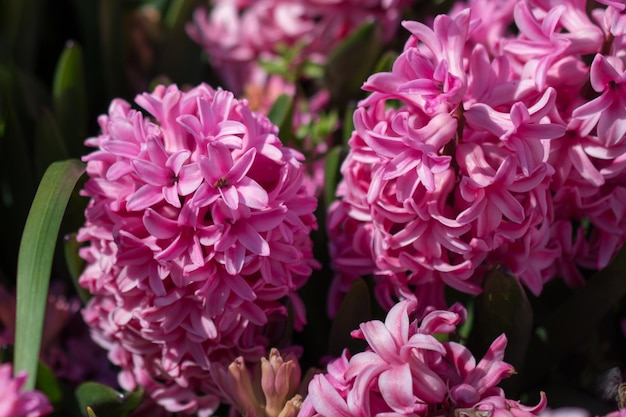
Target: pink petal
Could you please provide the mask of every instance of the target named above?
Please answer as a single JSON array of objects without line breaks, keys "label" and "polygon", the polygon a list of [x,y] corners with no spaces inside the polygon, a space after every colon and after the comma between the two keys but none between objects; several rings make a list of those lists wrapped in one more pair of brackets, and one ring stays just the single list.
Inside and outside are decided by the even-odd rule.
[{"label": "pink petal", "polygon": [[261,232],[266,232],[276,228],[280,224],[284,221],[287,210],[285,207],[276,207],[271,209],[267,209],[259,212],[254,212],[248,220],[248,224],[250,224],[256,231]]},{"label": "pink petal", "polygon": [[239,206],[239,192],[235,186],[227,186],[225,187],[218,187],[219,192],[226,205],[232,210],[237,210]]},{"label": "pink petal", "polygon": [[428,334],[417,333],[412,335],[406,343],[400,349],[401,356],[405,358],[409,356],[410,352],[415,349],[421,349],[439,353],[444,354],[445,352],[443,345],[432,336]]},{"label": "pink petal", "polygon": [[354,417],[354,414],[350,412],[345,401],[341,397],[337,391],[328,381],[323,375],[317,374],[309,384],[309,396],[317,413],[322,416],[345,417]]},{"label": "pink petal", "polygon": [[236,294],[244,300],[252,301],[256,299],[257,297],[256,293],[244,279],[239,275],[235,274],[230,277],[225,277],[223,280],[226,285]]},{"label": "pink petal", "polygon": [[387,181],[406,174],[408,171],[416,167],[421,162],[422,154],[410,149],[411,150],[406,150],[396,156],[384,166],[380,174],[382,175],[382,180]]},{"label": "pink petal", "polygon": [[609,83],[619,79],[620,75],[617,71],[604,56],[600,54],[596,54],[591,65],[590,78],[591,85],[595,91],[600,92],[604,91]]},{"label": "pink petal", "polygon": [[187,196],[197,190],[203,180],[203,178],[200,172],[200,169],[197,163],[192,164],[184,165],[181,169],[178,174],[178,181],[177,185],[179,194],[183,196]]},{"label": "pink petal", "polygon": [[520,202],[505,189],[501,189],[496,192],[489,193],[489,198],[502,213],[504,215],[510,220],[516,223],[521,224],[524,220],[525,216],[524,209]]},{"label": "pink petal", "polygon": [[247,249],[253,253],[257,254],[261,256],[270,256],[270,250],[269,245],[265,239],[252,227],[246,223],[238,227],[238,239],[241,244]]},{"label": "pink petal", "polygon": [[162,189],[162,193],[166,201],[174,207],[179,208],[182,206],[180,200],[176,186],[171,186],[167,187],[163,187]]},{"label": "pink petal", "polygon": [[161,215],[149,207],[144,214],[143,219],[143,223],[149,233],[159,239],[170,239],[180,233],[180,227],[176,220],[169,219]]},{"label": "pink petal", "polygon": [[226,270],[230,275],[235,275],[240,274],[243,267],[244,262],[245,258],[245,248],[241,245],[234,245],[224,251],[224,258]]},{"label": "pink petal", "polygon": [[261,210],[267,208],[269,203],[269,197],[267,191],[255,181],[249,178],[245,177],[238,182],[237,187],[241,199],[245,205],[251,208]]},{"label": "pink petal", "polygon": [[250,169],[254,161],[256,154],[256,148],[251,148],[243,154],[234,164],[228,173],[226,178],[229,183],[235,184],[242,180],[247,173]]},{"label": "pink petal", "polygon": [[177,152],[169,157],[165,165],[172,170],[174,174],[178,175],[185,162],[186,162],[191,154],[191,152],[187,150]]},{"label": "pink petal", "polygon": [[132,211],[140,211],[145,209],[162,201],[164,198],[160,187],[156,187],[148,184],[145,184],[138,190],[130,196],[127,202],[126,206],[127,210]]},{"label": "pink petal", "polygon": [[414,300],[407,300],[396,304],[388,313],[385,322],[385,326],[389,331],[397,346],[401,346],[407,342],[409,335],[409,312],[412,312],[416,308],[417,304]]},{"label": "pink petal", "polygon": [[383,323],[377,320],[367,322],[363,323],[359,326],[366,340],[371,348],[382,358],[389,363],[395,362],[398,358],[398,347],[396,344],[393,337]]},{"label": "pink petal", "polygon": [[165,167],[159,166],[151,162],[139,159],[131,161],[131,164],[139,177],[147,183],[156,186],[169,185],[173,183],[173,175],[171,171]]},{"label": "pink petal", "polygon": [[432,370],[420,360],[411,361],[412,373],[414,380],[413,385],[415,393],[422,400],[429,403],[438,403],[442,402],[446,395],[448,390],[447,384]]},{"label": "pink petal", "polygon": [[395,411],[402,414],[408,414],[412,412],[417,399],[413,394],[413,382],[409,363],[405,364],[392,366],[389,370],[384,371],[379,377],[378,385],[385,402]]}]

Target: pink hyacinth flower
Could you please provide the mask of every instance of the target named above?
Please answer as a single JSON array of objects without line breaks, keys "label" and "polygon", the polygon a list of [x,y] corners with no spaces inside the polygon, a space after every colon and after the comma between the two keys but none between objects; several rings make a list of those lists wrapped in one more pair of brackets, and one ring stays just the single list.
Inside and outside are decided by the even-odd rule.
[{"label": "pink hyacinth flower", "polygon": [[132,390],[141,385],[149,396],[168,411],[188,414],[211,415],[223,399],[210,371],[216,363],[229,363],[239,356],[248,361],[257,361],[278,336],[271,330],[282,326],[291,311],[297,331],[305,325],[305,308],[297,293],[318,263],[313,259],[310,232],[317,227],[314,212],[318,203],[303,181],[302,154],[283,146],[277,136],[278,130],[266,117],[250,110],[245,100],[237,100],[232,93],[202,85],[183,92],[176,86],[158,86],[152,93],[139,95],[135,101],[152,115],[151,119],[121,100],[112,102],[109,113],[99,118],[102,134],[86,142],[97,150],[85,157],[89,178],[82,193],[90,198],[85,225],[79,232],[79,240],[88,243],[80,252],[87,264],[79,282],[94,295],[82,313],[95,341],[109,351],[109,359],[121,368],[118,379],[122,388]]},{"label": "pink hyacinth flower", "polygon": [[623,145],[626,127],[626,74],[622,61],[614,57],[607,57],[597,53],[592,63],[590,77],[591,85],[596,92],[601,93],[599,97],[580,106],[573,111],[572,117],[584,119],[583,134],[588,134],[592,128],[597,127],[597,136],[607,148]]},{"label": "pink hyacinth flower", "polygon": [[250,85],[259,85],[267,82],[268,74],[259,64],[260,60],[269,61],[279,58],[284,47],[293,48],[297,53],[294,59],[294,65],[307,61],[323,64],[334,47],[364,23],[374,21],[380,23],[383,40],[390,40],[397,30],[403,8],[410,4],[410,0],[351,0],[347,1],[305,0],[296,2],[289,0],[260,0],[249,2],[217,0],[209,11],[202,7],[196,10],[187,28],[188,35],[203,47],[228,88],[238,93],[245,91]]},{"label": "pink hyacinth flower", "polygon": [[0,389],[2,393],[0,396],[0,417],[35,417],[44,416],[50,414],[53,410],[46,396],[42,393],[38,391],[23,391],[23,387],[28,377],[25,372],[20,372],[17,376],[13,377],[13,368],[11,364],[0,364]]},{"label": "pink hyacinth flower", "polygon": [[454,342],[440,342],[432,335],[452,333],[465,317],[465,311],[459,304],[447,311],[437,310],[431,312],[419,323],[411,318],[416,306],[414,301],[404,301],[397,304],[390,310],[384,323],[376,320],[361,324],[360,329],[353,332],[354,337],[364,338],[368,344],[367,349],[352,356],[345,352],[341,357],[330,363],[325,374],[317,374],[309,384],[309,393],[303,404],[300,415],[305,417],[320,416],[332,417],[339,416],[403,415],[412,416],[444,415],[457,411],[488,410],[502,416],[512,408],[529,411],[523,416],[531,416],[545,407],[545,399],[536,406],[527,408],[507,399],[497,385],[503,379],[514,373],[513,366],[502,361],[507,338],[503,335],[495,340],[482,360],[478,364],[469,350]]}]

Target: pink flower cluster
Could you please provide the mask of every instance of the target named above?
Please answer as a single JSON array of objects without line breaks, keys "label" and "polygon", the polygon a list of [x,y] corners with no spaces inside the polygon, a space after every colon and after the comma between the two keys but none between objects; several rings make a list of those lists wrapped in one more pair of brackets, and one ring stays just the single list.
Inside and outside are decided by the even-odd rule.
[{"label": "pink flower cluster", "polygon": [[203,47],[228,88],[238,93],[247,83],[262,84],[267,74],[258,64],[258,60],[271,60],[280,56],[280,47],[299,48],[299,59],[323,63],[331,49],[355,29],[365,22],[374,20],[381,23],[384,37],[388,40],[396,31],[403,7],[410,4],[411,0],[343,0],[215,0],[209,13],[204,7],[196,10],[193,21],[187,28],[190,37]]},{"label": "pink flower cluster", "polygon": [[300,153],[282,146],[275,127],[266,117],[248,110],[247,102],[235,99],[232,93],[202,85],[185,92],[174,86],[159,86],[150,94],[137,95],[136,102],[152,116],[148,117],[119,98],[110,103],[109,113],[98,118],[102,134],[85,142],[98,150],[86,156],[88,179],[82,194],[90,198],[84,227],[79,231],[79,240],[90,244],[79,253],[88,262],[79,283],[94,295],[82,313],[96,341],[108,350],[110,360],[121,368],[119,384],[129,391],[141,385],[151,397],[169,411],[210,416],[222,399],[209,371],[215,362],[229,363],[239,356],[256,362],[283,333],[289,319],[299,331],[305,323],[305,309],[296,291],[304,284],[317,264],[312,257],[311,230],[318,227],[313,213],[318,203],[304,188]]},{"label": "pink flower cluster", "polygon": [[44,416],[50,414],[53,410],[46,396],[42,393],[38,391],[23,391],[23,387],[28,377],[25,372],[21,372],[17,376],[13,377],[13,368],[11,364],[0,364],[0,389],[2,393],[0,396],[0,417],[35,417]]},{"label": "pink flower cluster", "polygon": [[398,302],[389,312],[384,323],[378,320],[362,323],[359,329],[352,332],[353,336],[367,341],[368,349],[351,356],[346,352],[328,365],[327,373],[316,375],[309,384],[309,392],[302,407],[299,417],[363,417],[388,415],[399,416],[435,416],[462,415],[504,417],[531,417],[546,407],[546,399],[544,395],[537,406],[527,407],[506,398],[503,390],[497,387],[500,381],[514,373],[514,368],[503,360],[507,340],[504,334],[494,340],[484,357],[478,363],[470,351],[461,344],[451,341],[439,342],[434,334],[452,334],[465,319],[466,311],[459,303],[446,310],[437,310],[429,312],[420,323],[410,318],[418,305],[412,300]]},{"label": "pink flower cluster", "polygon": [[337,275],[332,290],[331,311],[356,276],[374,275],[379,303],[390,309],[395,298],[418,298],[423,305],[445,306],[442,289],[447,285],[465,293],[478,294],[484,270],[495,264],[504,265],[535,294],[540,293],[546,281],[559,276],[572,286],[584,283],[578,268],[603,269],[626,240],[626,112],[625,67],[626,17],[617,3],[587,11],[588,3],[582,0],[471,0],[465,5],[458,5],[447,15],[436,16],[431,27],[413,20],[402,23],[412,34],[390,72],[373,74],[362,88],[371,92],[354,113],[355,131],[350,140],[350,152],[342,167],[343,180],[337,191],[340,200],[331,207],[328,220],[332,254]]}]

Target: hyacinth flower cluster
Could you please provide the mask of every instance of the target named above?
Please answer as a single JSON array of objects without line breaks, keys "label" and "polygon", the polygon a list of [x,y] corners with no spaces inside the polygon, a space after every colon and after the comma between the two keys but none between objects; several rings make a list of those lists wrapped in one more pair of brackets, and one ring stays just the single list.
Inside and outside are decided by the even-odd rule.
[{"label": "hyacinth flower cluster", "polygon": [[218,363],[228,364],[238,357],[255,362],[284,335],[289,320],[298,331],[305,323],[305,309],[297,293],[318,263],[312,258],[312,242],[308,234],[317,227],[313,213],[318,202],[304,189],[300,153],[282,146],[277,137],[277,129],[266,117],[250,111],[245,100],[236,100],[232,93],[202,85],[184,92],[174,85],[157,87],[152,93],[140,94],[135,100],[149,115],[131,108],[131,104],[118,98],[111,103],[108,114],[98,118],[102,133],[85,141],[97,150],[85,157],[88,179],[81,194],[90,198],[86,213],[86,222],[77,239],[88,244],[80,252],[87,264],[78,282],[93,295],[82,314],[96,341],[109,351],[109,359],[121,368],[118,379],[123,389],[132,390],[141,386],[152,399],[169,411],[208,416],[224,401],[210,371]]},{"label": "hyacinth flower cluster", "polygon": [[187,27],[187,32],[192,39],[202,46],[227,87],[236,93],[241,93],[249,86],[266,84],[268,74],[258,61],[270,61],[279,57],[286,48],[294,48],[297,52],[295,66],[306,60],[320,64],[325,62],[330,51],[343,39],[365,22],[376,21],[381,25],[384,37],[387,41],[396,33],[403,10],[412,0],[350,0],[346,1],[328,0],[262,0],[246,1],[213,0],[211,10],[201,7],[195,11],[193,21]]},{"label": "hyacinth flower cluster", "polygon": [[329,101],[330,95],[323,82],[319,81],[323,68],[334,49],[364,24],[375,23],[378,27],[377,34],[383,42],[390,41],[397,32],[402,13],[414,1],[410,0],[350,0],[346,1],[328,0],[266,0],[246,1],[219,0],[211,2],[210,10],[203,6],[195,10],[192,21],[186,25],[188,36],[202,47],[221,82],[231,91],[249,100],[251,108],[266,114],[279,96],[284,93],[293,98],[292,131],[298,139],[296,147],[306,155],[306,183],[318,196],[323,188],[324,157],[329,147],[331,132],[327,132],[326,138],[311,133],[309,129],[325,117],[323,111]]},{"label": "hyacinth flower cluster", "polygon": [[13,368],[11,364],[0,364],[0,387],[2,387],[2,395],[0,395],[0,416],[7,417],[38,417],[47,415],[52,412],[52,408],[47,397],[42,392],[36,391],[24,391],[23,388],[28,376],[24,371],[13,377]]},{"label": "hyacinth flower cluster", "polygon": [[507,340],[504,334],[494,340],[482,360],[477,362],[471,352],[464,346],[451,340],[440,342],[434,335],[450,335],[465,321],[466,311],[460,304],[455,304],[448,310],[431,310],[420,322],[413,318],[417,305],[414,300],[405,300],[396,304],[389,312],[384,322],[376,320],[362,323],[359,329],[352,332],[353,337],[366,340],[368,348],[351,356],[346,350],[341,357],[329,363],[326,373],[315,375],[309,385],[309,392],[302,406],[300,417],[331,417],[402,416],[458,416],[529,417],[534,416],[546,407],[546,397],[542,395],[539,403],[535,406],[524,406],[515,401],[507,399],[502,389],[497,387],[501,380],[515,373],[514,368],[503,360]]},{"label": "hyacinth flower cluster", "polygon": [[396,298],[418,298],[423,305],[445,306],[442,289],[447,285],[465,293],[478,294],[485,270],[493,265],[504,265],[536,296],[553,277],[562,277],[569,286],[583,285],[581,269],[602,270],[623,244],[626,236],[624,160],[626,125],[624,66],[625,20],[623,3],[596,4],[589,13],[586,0],[555,0],[503,1],[471,0],[434,19],[431,26],[415,21],[402,22],[411,35],[390,71],[372,75],[362,87],[371,94],[360,102],[354,116],[355,130],[349,142],[350,151],[341,169],[343,177],[337,192],[339,199],[329,210],[330,242],[336,276],[331,293],[331,313],[356,276],[374,275],[377,299],[388,309]]}]

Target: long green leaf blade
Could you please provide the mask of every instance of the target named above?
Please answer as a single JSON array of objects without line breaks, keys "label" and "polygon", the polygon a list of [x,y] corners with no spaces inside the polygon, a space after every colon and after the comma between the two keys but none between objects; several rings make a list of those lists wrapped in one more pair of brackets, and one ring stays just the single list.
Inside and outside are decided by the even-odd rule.
[{"label": "long green leaf blade", "polygon": [[76,43],[69,41],[59,58],[54,76],[52,92],[54,115],[64,139],[64,145],[73,157],[84,154],[82,142],[87,132],[87,100],[84,61],[81,47]]},{"label": "long green leaf blade", "polygon": [[340,168],[342,160],[342,148],[338,146],[330,150],[327,154],[325,163],[324,184],[324,198],[327,208],[336,198],[336,190],[340,177]]},{"label": "long green leaf blade", "polygon": [[329,353],[336,358],[340,356],[344,348],[348,348],[353,354],[357,352],[361,351],[365,348],[365,344],[363,340],[352,338],[350,332],[359,328],[360,324],[372,319],[370,292],[366,282],[361,277],[353,282],[341,305],[331,328],[329,343]]},{"label": "long green leaf blade", "polygon": [[17,301],[14,367],[16,373],[22,370],[28,371],[29,377],[25,389],[32,389],[35,384],[49,282],[54,252],[61,223],[65,209],[76,183],[85,170],[83,164],[77,160],[66,160],[51,164],[44,174],[32,204],[23,232],[18,259],[17,282]]}]

